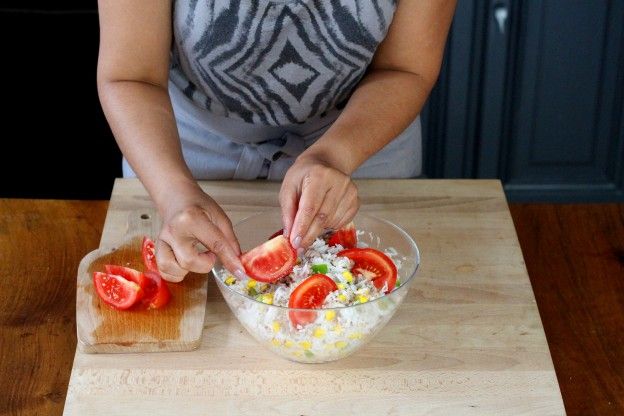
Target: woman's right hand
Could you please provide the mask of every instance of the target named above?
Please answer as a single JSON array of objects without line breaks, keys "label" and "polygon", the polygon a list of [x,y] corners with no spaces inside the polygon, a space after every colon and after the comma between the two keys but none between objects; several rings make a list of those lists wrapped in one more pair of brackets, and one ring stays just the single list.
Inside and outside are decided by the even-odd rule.
[{"label": "woman's right hand", "polygon": [[[178,188],[168,196],[165,203],[161,203],[160,210],[163,220],[161,232],[156,243],[156,258],[159,269],[164,279],[171,282],[180,282],[188,272],[202,273],[209,273],[218,257],[226,268],[240,278],[245,276],[244,270],[239,258],[240,254],[240,247],[232,228],[231,222],[221,207],[196,184],[192,184],[182,189]],[[208,250],[202,252],[198,245],[202,245]]]}]

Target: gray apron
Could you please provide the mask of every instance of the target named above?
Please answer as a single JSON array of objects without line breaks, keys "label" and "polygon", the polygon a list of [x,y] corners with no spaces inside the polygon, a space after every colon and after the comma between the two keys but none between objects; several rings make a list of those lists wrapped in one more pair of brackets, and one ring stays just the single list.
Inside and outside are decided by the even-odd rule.
[{"label": "gray apron", "polygon": [[[203,2],[192,0],[175,0],[173,14],[173,42],[169,89],[185,160],[196,179],[257,179],[281,180],[298,155],[318,139],[336,119],[373,58],[376,48],[386,35],[396,7],[396,0],[214,0]],[[421,171],[421,144],[420,121],[418,117],[402,134],[367,161],[355,172],[354,177],[366,178],[398,178],[418,176]],[[124,176],[135,176],[124,159]]]}]

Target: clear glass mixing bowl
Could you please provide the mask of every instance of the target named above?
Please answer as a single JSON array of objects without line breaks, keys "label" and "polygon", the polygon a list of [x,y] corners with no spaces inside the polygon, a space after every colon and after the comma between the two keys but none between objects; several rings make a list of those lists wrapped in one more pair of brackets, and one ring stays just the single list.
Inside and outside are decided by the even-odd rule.
[{"label": "clear glass mixing bowl", "polygon": [[[358,234],[358,246],[365,246],[381,250],[392,248],[398,253],[393,257],[401,262],[398,272],[401,285],[390,293],[380,298],[364,303],[343,307],[323,309],[298,309],[266,304],[235,290],[223,282],[225,275],[230,274],[218,263],[212,271],[220,290],[232,312],[246,329],[259,343],[285,358],[299,362],[310,363],[319,363],[337,360],[354,353],[374,337],[392,317],[404,299],[413,281],[420,263],[420,255],[416,243],[405,231],[388,221],[364,214],[358,214],[354,220],[357,230],[365,231]],[[234,226],[235,232],[239,239],[242,251],[247,251],[265,241],[269,236],[282,227],[279,208],[248,217]],[[317,320],[299,330],[291,325],[289,317],[290,311],[304,311],[316,314]]]}]

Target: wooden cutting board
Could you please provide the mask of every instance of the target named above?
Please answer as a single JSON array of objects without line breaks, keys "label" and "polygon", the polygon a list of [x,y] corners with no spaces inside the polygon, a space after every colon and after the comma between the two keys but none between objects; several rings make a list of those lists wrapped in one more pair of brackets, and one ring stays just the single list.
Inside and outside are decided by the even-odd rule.
[{"label": "wooden cutting board", "polygon": [[[422,253],[422,267],[401,308],[376,338],[351,357],[328,364],[301,364],[283,360],[257,344],[230,312],[213,281],[209,281],[204,329],[199,349],[181,353],[85,354],[77,350],[65,405],[65,415],[122,415],[133,414],[160,415],[360,415],[562,415],[564,408],[540,318],[503,191],[498,181],[400,180],[358,181],[363,210],[398,224],[416,240]],[[234,222],[263,210],[276,209],[279,184],[264,182],[205,182],[201,186],[223,206]],[[129,213],[154,208],[137,180],[118,180],[115,184],[101,246],[117,245],[127,234]]]},{"label": "wooden cutting board", "polygon": [[[144,270],[141,253],[142,239],[144,235],[150,236],[154,216],[141,211],[132,211],[129,218],[127,234],[132,235],[116,246],[97,249],[84,257],[78,268],[76,312],[78,347],[81,352],[91,353],[145,352],[168,351],[189,351],[197,348],[200,344],[206,306],[207,276],[194,274],[187,276],[183,282],[175,284],[168,284],[172,296],[168,305],[162,309],[117,311],[104,304],[94,291],[93,272],[104,271],[104,265],[109,264],[126,266],[140,271]],[[141,221],[132,221],[135,217]]]}]

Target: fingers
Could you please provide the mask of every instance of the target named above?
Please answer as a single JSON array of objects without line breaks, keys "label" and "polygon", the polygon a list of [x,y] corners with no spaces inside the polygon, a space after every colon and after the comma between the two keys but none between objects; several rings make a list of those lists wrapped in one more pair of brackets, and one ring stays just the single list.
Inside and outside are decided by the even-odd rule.
[{"label": "fingers", "polygon": [[188,271],[179,266],[173,251],[169,244],[160,239],[156,240],[156,259],[158,268],[161,275],[165,280],[172,282],[179,282],[183,280]]},{"label": "fingers", "polygon": [[[231,223],[225,214],[216,211],[210,214],[199,207],[191,207],[182,211],[165,224],[157,242],[156,258],[159,269],[166,281],[177,282],[181,281],[188,272],[207,273],[211,271],[218,257],[226,268],[231,271],[239,277],[244,276],[244,272],[238,256],[240,255],[240,247],[232,229]],[[200,242],[207,250],[203,252],[197,248]],[[213,223],[212,216],[216,217]]]},{"label": "fingers", "polygon": [[[293,224],[292,231],[290,235],[290,239],[291,243],[296,250],[302,247],[307,247],[302,244],[304,238],[307,234],[312,223],[315,219],[323,202],[328,189],[322,178],[313,178],[312,172],[308,172],[304,177],[301,184],[301,195],[298,203],[298,207]],[[325,221],[328,213],[322,212],[320,221]]]},{"label": "fingers", "polygon": [[218,257],[226,268],[238,277],[245,276],[243,267],[238,256],[240,249],[237,242],[235,243],[238,249],[238,253],[232,246],[230,241],[233,237],[227,238],[221,230],[214,223],[210,221],[207,215],[203,215],[203,217],[197,219],[194,230],[194,237],[206,247],[211,252]]},{"label": "fingers", "polygon": [[297,211],[297,202],[298,198],[297,187],[292,185],[289,181],[284,181],[280,190],[279,199],[281,208],[283,229],[285,238],[288,238],[292,229]]},{"label": "fingers", "polygon": [[333,192],[330,188],[324,198],[305,235],[302,239],[301,246],[305,248],[309,246],[318,236],[324,232],[324,230],[331,227],[334,220],[334,216],[338,203],[339,196],[337,192]]}]

